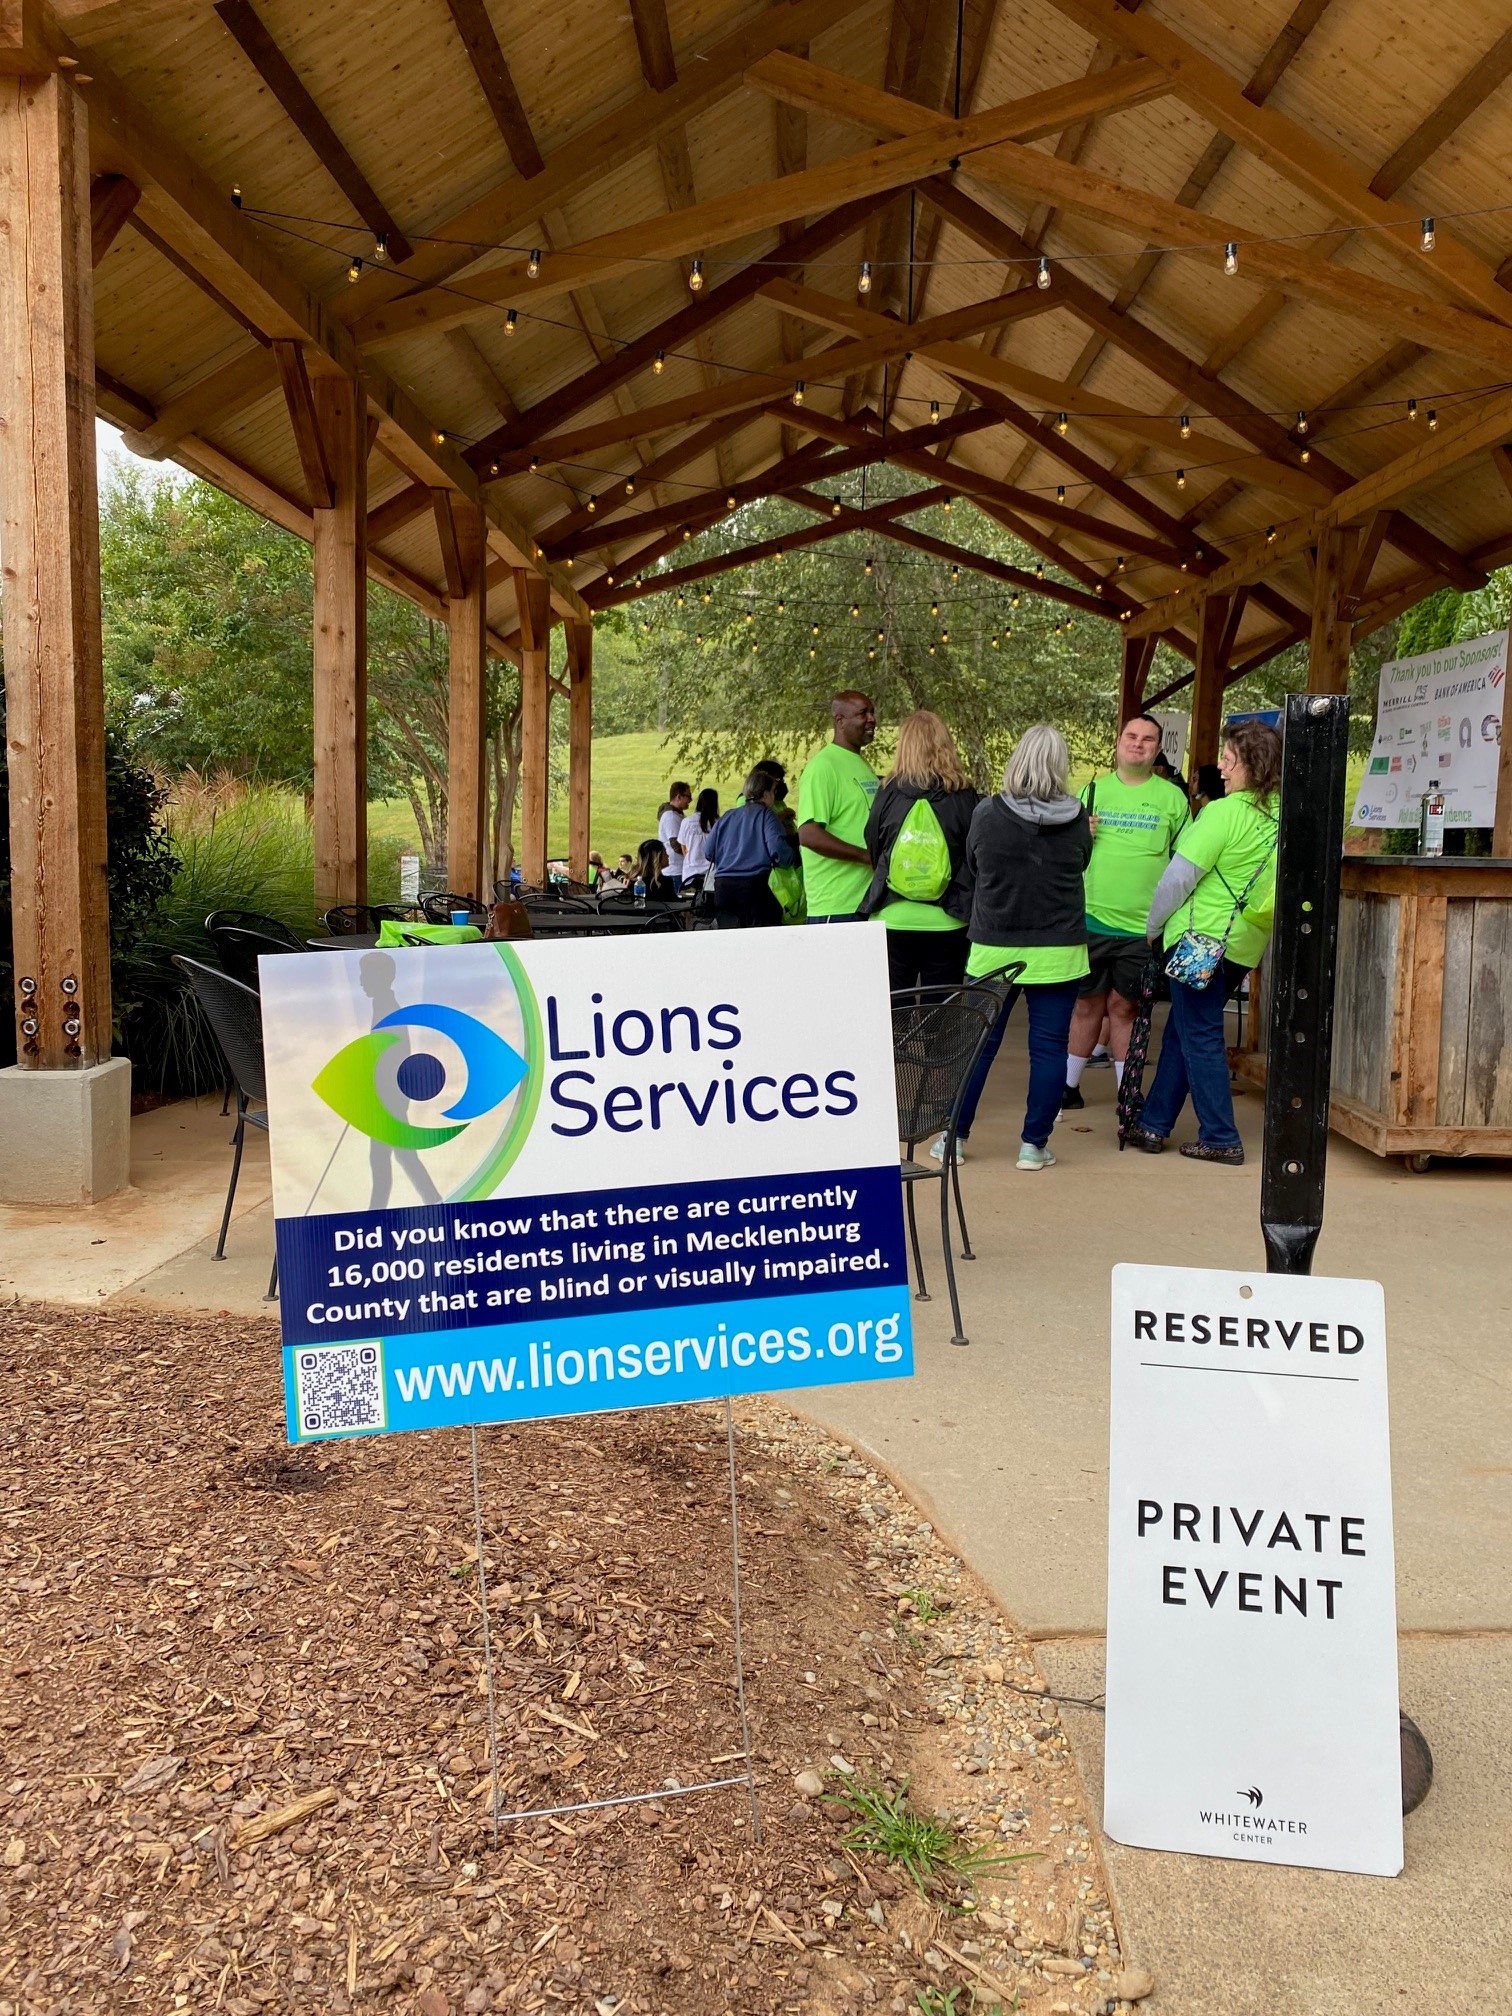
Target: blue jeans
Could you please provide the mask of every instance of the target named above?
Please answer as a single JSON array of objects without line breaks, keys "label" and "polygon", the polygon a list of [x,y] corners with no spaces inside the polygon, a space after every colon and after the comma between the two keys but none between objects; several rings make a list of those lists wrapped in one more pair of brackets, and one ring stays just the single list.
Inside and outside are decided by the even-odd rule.
[{"label": "blue jeans", "polygon": [[1198,1118],[1198,1142],[1215,1147],[1239,1147],[1242,1142],[1234,1121],[1223,1017],[1228,994],[1242,976],[1242,970],[1227,962],[1206,988],[1195,990],[1180,980],[1170,980],[1170,1008],[1155,1076],[1137,1123],[1145,1131],[1164,1138],[1170,1135],[1190,1094]]},{"label": "blue jeans", "polygon": [[1026,998],[1028,1017],[1029,1082],[1022,1139],[1042,1149],[1047,1143],[1060,1111],[1071,1020],[1082,982],[1077,979],[1055,983],[1037,983],[1010,987],[1005,1006],[973,1071],[959,1118],[957,1134],[963,1139],[969,1136],[983,1090],[1001,1045],[1010,1014],[1020,993]]}]

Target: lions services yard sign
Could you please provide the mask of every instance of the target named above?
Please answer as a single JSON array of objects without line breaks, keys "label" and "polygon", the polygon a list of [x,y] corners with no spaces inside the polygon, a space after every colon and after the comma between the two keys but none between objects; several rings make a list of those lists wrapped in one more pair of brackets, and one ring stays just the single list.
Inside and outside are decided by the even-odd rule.
[{"label": "lions services yard sign", "polygon": [[349,951],[262,963],[262,1001],[290,1440],[618,1409],[790,1387],[909,1375],[912,1365],[884,933],[863,929]]},{"label": "lions services yard sign", "polygon": [[1396,1636],[1383,1294],[1376,1282],[1122,1265],[1114,1269],[1106,1718],[1105,1829],[1127,1845],[1386,1875],[1401,1871],[1402,1847]]}]

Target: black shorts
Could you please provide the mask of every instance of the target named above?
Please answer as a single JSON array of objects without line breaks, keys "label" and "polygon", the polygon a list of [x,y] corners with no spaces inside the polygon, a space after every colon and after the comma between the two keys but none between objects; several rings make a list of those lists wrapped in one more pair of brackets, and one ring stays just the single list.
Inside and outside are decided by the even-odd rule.
[{"label": "black shorts", "polygon": [[1091,934],[1088,941],[1089,975],[1081,982],[1081,996],[1101,994],[1112,991],[1131,1001],[1138,999],[1141,978],[1150,954],[1145,937]]}]

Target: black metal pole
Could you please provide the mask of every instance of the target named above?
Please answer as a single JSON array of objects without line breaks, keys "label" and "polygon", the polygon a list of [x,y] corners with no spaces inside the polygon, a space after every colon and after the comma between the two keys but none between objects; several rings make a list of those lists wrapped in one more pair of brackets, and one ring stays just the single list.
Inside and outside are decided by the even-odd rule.
[{"label": "black metal pole", "polygon": [[1277,871],[1277,905],[1270,963],[1268,1052],[1261,1188],[1261,1226],[1270,1273],[1309,1274],[1323,1219],[1349,705],[1346,695],[1292,694],[1286,699]]},{"label": "black metal pole", "polygon": [[[1275,925],[1270,966],[1268,1050],[1261,1190],[1261,1223],[1269,1273],[1308,1275],[1323,1221],[1348,724],[1348,696],[1293,694],[1286,699]],[[1399,1712],[1404,1814],[1413,1811],[1426,1797],[1434,1779],[1432,1751],[1414,1719]]]}]

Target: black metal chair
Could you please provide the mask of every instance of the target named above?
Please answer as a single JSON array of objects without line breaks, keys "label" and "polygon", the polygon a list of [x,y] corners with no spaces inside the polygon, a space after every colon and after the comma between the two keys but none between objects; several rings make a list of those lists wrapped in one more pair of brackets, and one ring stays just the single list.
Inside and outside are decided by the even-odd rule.
[{"label": "black metal chair", "polygon": [[323,913],[322,920],[328,933],[334,936],[347,936],[377,932],[385,912],[383,908],[366,904],[344,904],[330,907]]},{"label": "black metal chair", "polygon": [[[256,990],[228,974],[181,955],[174,955],[173,962],[186,976],[228,1064],[237,1096],[237,1118],[233,1141],[233,1163],[213,1260],[222,1261],[242,1160],[247,1125],[268,1130],[260,1000]],[[276,1251],[266,1298],[272,1300],[277,1294],[278,1268]],[[251,1101],[257,1101],[263,1110],[253,1111]]]},{"label": "black metal chair", "polygon": [[[949,1217],[952,1194],[963,1243],[963,1258],[973,1258],[960,1192],[959,1167],[955,1149],[959,1114],[972,1073],[992,1031],[1008,1002],[1008,985],[965,982],[960,986],[906,988],[892,994],[893,1051],[900,1138],[906,1147],[900,1165],[904,1186],[909,1234],[919,1301],[929,1301],[918,1235],[914,1191],[919,1182],[939,1179],[942,1248],[954,1324],[953,1344],[965,1345],[954,1265]],[[943,1156],[938,1168],[915,1157],[917,1144],[935,1134],[943,1134]]]},{"label": "black metal chair", "polygon": [[452,912],[459,910],[466,911],[471,916],[487,916],[487,907],[474,898],[446,892],[436,892],[420,898],[425,921],[436,924],[449,924],[452,920]]},{"label": "black metal chair", "polygon": [[213,911],[205,918],[205,930],[210,934],[222,926],[254,931],[281,942],[288,950],[301,951],[306,949],[303,941],[294,930],[280,919],[252,911],[230,908]]},{"label": "black metal chair", "polygon": [[259,929],[224,923],[211,924],[207,921],[207,932],[224,972],[255,992],[258,987],[258,958],[264,955],[289,955],[306,952],[309,948],[288,933],[286,937],[274,936]]},{"label": "black metal chair", "polygon": [[376,922],[372,928],[376,930],[383,921],[406,923],[425,921],[425,915],[419,903],[398,902],[390,904],[376,904],[367,906]]}]

